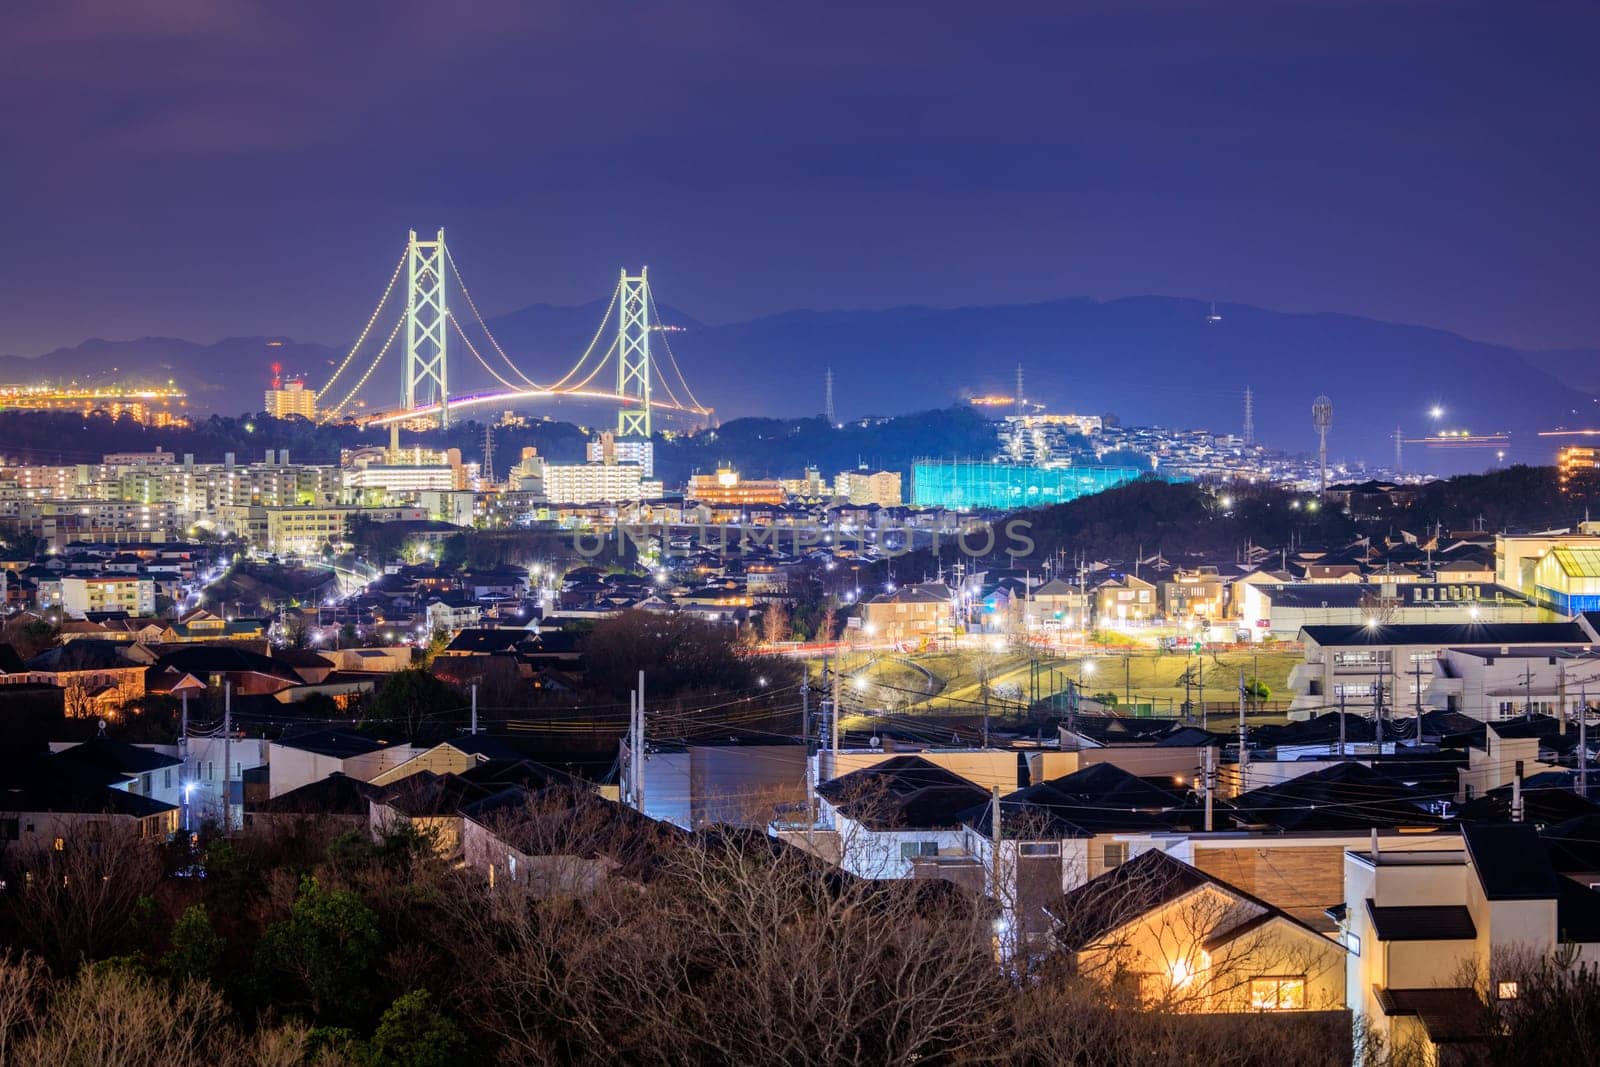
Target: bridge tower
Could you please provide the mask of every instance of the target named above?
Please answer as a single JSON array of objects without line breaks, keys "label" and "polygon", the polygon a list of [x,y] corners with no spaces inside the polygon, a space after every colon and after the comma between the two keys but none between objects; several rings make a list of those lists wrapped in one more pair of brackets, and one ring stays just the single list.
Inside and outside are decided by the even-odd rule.
[{"label": "bridge tower", "polygon": [[617,438],[649,438],[651,434],[651,369],[649,339],[651,326],[649,320],[651,302],[646,268],[641,268],[639,275],[629,276],[625,269],[621,272],[619,294],[617,394],[623,398],[618,415]]},{"label": "bridge tower", "polygon": [[416,409],[421,386],[424,405],[438,398],[440,427],[449,425],[447,374],[447,308],[445,288],[445,235],[442,227],[433,241],[419,241],[415,230],[410,231],[407,256],[409,281],[405,329],[406,335],[406,354],[403,382],[402,406],[408,411]]}]

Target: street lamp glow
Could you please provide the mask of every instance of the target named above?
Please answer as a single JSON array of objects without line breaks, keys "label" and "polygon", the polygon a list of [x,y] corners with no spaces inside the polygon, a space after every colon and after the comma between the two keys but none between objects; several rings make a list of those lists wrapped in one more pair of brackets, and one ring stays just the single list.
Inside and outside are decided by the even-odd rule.
[{"label": "street lamp glow", "polygon": [[1094,660],[1088,660],[1083,662],[1081,669],[1085,677],[1091,676],[1095,673],[1096,665]]},{"label": "street lamp glow", "polygon": [[1433,404],[1429,410],[1430,417],[1436,420],[1441,418],[1444,414],[1444,410],[1441,405]]}]

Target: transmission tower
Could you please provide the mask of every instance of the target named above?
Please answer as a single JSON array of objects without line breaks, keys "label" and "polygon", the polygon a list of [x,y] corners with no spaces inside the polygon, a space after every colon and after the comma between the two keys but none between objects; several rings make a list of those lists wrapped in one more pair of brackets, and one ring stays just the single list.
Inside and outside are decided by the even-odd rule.
[{"label": "transmission tower", "polygon": [[425,403],[437,396],[441,428],[449,425],[446,334],[448,314],[445,290],[445,237],[442,227],[433,241],[419,241],[415,231],[410,231],[407,256],[409,285],[406,318],[406,356],[402,402],[404,410],[415,410],[419,385],[425,390]]},{"label": "transmission tower", "polygon": [[830,427],[837,425],[837,421],[834,397],[834,377],[832,369],[828,367],[825,372],[825,406],[824,415]]},{"label": "transmission tower", "polygon": [[1327,435],[1331,426],[1333,407],[1330,399],[1325,395],[1320,395],[1315,398],[1312,409],[1313,421],[1319,437],[1319,495],[1324,494],[1327,486]]},{"label": "transmission tower", "polygon": [[1393,434],[1394,446],[1394,473],[1398,476],[1402,471],[1402,459],[1403,437],[1402,429],[1398,424]]},{"label": "transmission tower", "polygon": [[[651,433],[651,416],[650,399],[651,367],[649,341],[650,328],[649,317],[650,297],[646,267],[636,276],[629,276],[625,269],[621,272],[618,295],[618,364],[617,393],[624,398],[618,414],[617,437],[650,439]],[[637,410],[629,409],[629,403],[637,403]]]},{"label": "transmission tower", "polygon": [[1019,362],[1016,367],[1016,379],[1014,403],[1015,407],[1015,414],[1020,417],[1026,415],[1026,405],[1023,381],[1023,365]]},{"label": "transmission tower", "polygon": [[484,430],[484,458],[482,472],[482,478],[485,484],[494,484],[494,428],[492,423],[486,423]]},{"label": "transmission tower", "polygon": [[1244,392],[1244,404],[1243,437],[1246,446],[1254,444],[1253,405],[1253,390],[1247,386]]}]

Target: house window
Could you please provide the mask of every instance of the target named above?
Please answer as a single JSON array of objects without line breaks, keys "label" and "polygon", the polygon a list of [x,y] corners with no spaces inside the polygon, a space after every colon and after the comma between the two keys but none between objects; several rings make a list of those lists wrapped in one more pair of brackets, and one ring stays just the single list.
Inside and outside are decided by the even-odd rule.
[{"label": "house window", "polygon": [[921,841],[919,842],[902,842],[900,848],[902,860],[910,860],[921,857],[938,856],[939,848],[937,841]]},{"label": "house window", "polygon": [[1251,1008],[1257,1010],[1302,1010],[1305,1006],[1305,977],[1270,976],[1252,979],[1250,984]]},{"label": "house window", "polygon": [[173,784],[171,768],[167,768],[164,772],[164,784],[163,788],[167,789],[171,789]]},{"label": "house window", "polygon": [[1520,990],[1518,981],[1513,980],[1497,981],[1497,998],[1501,1000],[1513,1000],[1518,998]]},{"label": "house window", "polygon": [[64,837],[59,837],[54,838],[53,845],[54,850],[59,852],[64,851],[65,844]]},{"label": "house window", "polygon": [[1020,845],[1020,852],[1021,856],[1044,857],[1054,857],[1060,855],[1060,846],[1058,842],[1025,842]]},{"label": "house window", "polygon": [[1103,846],[1103,864],[1108,869],[1119,866],[1127,860],[1128,847],[1126,843],[1116,842],[1118,843],[1108,843]]}]

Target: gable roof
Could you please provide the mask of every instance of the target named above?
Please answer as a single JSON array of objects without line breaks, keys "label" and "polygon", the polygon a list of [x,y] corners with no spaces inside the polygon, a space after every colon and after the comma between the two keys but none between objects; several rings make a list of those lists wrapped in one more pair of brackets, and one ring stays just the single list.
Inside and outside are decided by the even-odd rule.
[{"label": "gable roof", "polygon": [[1361,830],[1389,827],[1438,825],[1442,820],[1422,809],[1422,794],[1357,762],[1339,762],[1330,767],[1244,793],[1234,799],[1234,820],[1242,826],[1266,826],[1281,830]]},{"label": "gable roof", "polygon": [[141,665],[124,658],[120,651],[128,647],[125,642],[88,638],[79,638],[44,652],[26,662],[29,670],[53,673],[143,668]]},{"label": "gable roof", "polygon": [[369,801],[382,797],[384,789],[336,771],[323,778],[252,805],[251,812],[271,814],[338,815],[356,815],[365,818],[369,813]]},{"label": "gable roof", "polygon": [[104,770],[130,775],[181,765],[182,760],[151,749],[108,738],[97,738],[60,751],[56,755],[56,760],[69,760]]},{"label": "gable roof", "polygon": [[286,737],[273,741],[274,745],[296,749],[334,758],[345,759],[391,747],[393,743],[338,729],[327,729],[291,737]]},{"label": "gable roof", "polygon": [[1233,926],[1207,932],[1207,945],[1222,943],[1272,920],[1282,919],[1322,942],[1332,944],[1323,934],[1279,908],[1239,888],[1156,849],[1150,849],[1070,891],[1046,909],[1056,923],[1057,937],[1066,948],[1079,951],[1118,929],[1201,888],[1209,885],[1256,908],[1254,915],[1240,916]]},{"label": "gable roof", "polygon": [[872,829],[919,828],[958,828],[964,813],[990,796],[985,790],[966,779],[917,755],[900,755],[834,779],[818,787],[817,792],[848,817]]}]

